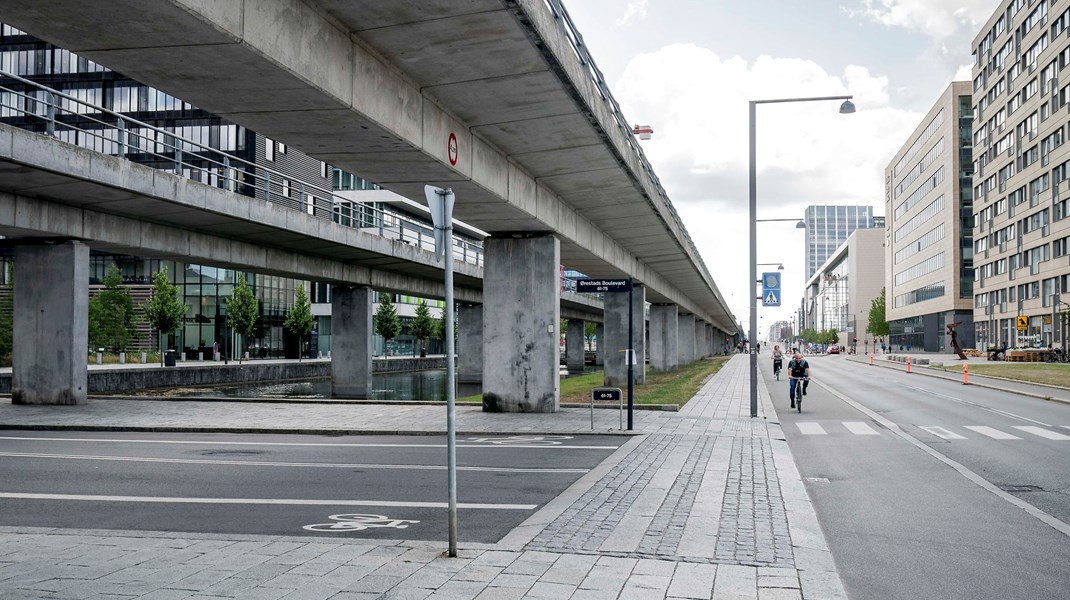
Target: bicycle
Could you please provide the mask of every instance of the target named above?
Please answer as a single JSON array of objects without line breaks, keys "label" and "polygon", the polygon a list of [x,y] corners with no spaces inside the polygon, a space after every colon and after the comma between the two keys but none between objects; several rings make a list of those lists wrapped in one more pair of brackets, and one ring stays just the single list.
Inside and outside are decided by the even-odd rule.
[{"label": "bicycle", "polygon": [[1070,357],[1062,348],[1054,348],[1048,352],[1045,358],[1047,363],[1063,363],[1070,362]]},{"label": "bicycle", "polygon": [[794,391],[795,395],[794,402],[798,412],[801,413],[801,405],[804,394],[803,389],[803,382],[808,381],[809,377],[790,377],[788,379],[800,382],[795,385]]},{"label": "bicycle", "polygon": [[779,381],[779,377],[782,369],[782,359],[773,359],[773,365],[775,378]]}]

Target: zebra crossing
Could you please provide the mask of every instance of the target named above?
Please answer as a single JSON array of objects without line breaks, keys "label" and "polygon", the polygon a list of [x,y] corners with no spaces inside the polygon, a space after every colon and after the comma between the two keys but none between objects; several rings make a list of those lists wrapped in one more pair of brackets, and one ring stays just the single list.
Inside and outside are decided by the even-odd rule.
[{"label": "zebra crossing", "polygon": [[[1000,428],[978,425],[963,425],[955,429],[933,425],[917,425],[918,428],[941,439],[952,441],[987,438],[1004,441],[1018,441],[1039,438],[1054,441],[1070,441],[1070,434],[1061,432],[1056,429],[1070,430],[1070,426],[1055,427],[1026,426],[1017,425]],[[857,436],[878,436],[882,434],[869,423],[861,421],[822,422],[810,421],[799,421],[794,424],[802,435],[817,436],[835,435],[844,433]]]}]

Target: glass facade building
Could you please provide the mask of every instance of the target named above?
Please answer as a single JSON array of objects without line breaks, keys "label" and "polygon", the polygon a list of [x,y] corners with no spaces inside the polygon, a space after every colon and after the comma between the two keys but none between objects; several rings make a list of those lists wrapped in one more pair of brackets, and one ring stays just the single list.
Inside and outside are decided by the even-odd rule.
[{"label": "glass facade building", "polygon": [[817,205],[807,207],[805,213],[807,270],[806,279],[810,279],[826,261],[847,239],[856,229],[874,227],[873,207],[869,206],[845,206]]}]

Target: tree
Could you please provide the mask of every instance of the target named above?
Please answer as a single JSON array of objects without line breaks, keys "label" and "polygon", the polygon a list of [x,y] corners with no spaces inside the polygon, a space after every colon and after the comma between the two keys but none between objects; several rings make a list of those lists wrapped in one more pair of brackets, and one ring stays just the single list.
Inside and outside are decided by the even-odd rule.
[{"label": "tree", "polygon": [[584,336],[587,342],[587,350],[593,350],[593,346],[592,342],[597,334],[597,323],[589,321],[584,323]]},{"label": "tree", "polygon": [[379,306],[374,316],[374,326],[375,332],[384,338],[384,341],[387,345],[387,355],[389,355],[389,341],[398,336],[401,332],[402,326],[395,307],[392,302],[390,295],[383,293],[380,296]]},{"label": "tree", "polygon": [[866,331],[876,337],[887,337],[890,333],[890,326],[886,319],[886,289],[882,288],[880,295],[872,301],[868,317],[868,323]]},{"label": "tree", "polygon": [[299,362],[302,357],[303,351],[304,337],[310,333],[314,326],[315,322],[315,318],[311,311],[311,304],[303,283],[299,283],[295,291],[295,299],[293,307],[287,316],[283,326],[288,330],[297,335],[299,339],[299,347],[298,352]]},{"label": "tree", "polygon": [[[232,328],[242,336],[244,341],[248,346],[248,339],[253,336],[259,313],[259,303],[243,275],[239,275],[233,294],[227,304],[227,315]],[[239,351],[239,364],[244,354]]]},{"label": "tree", "polygon": [[90,300],[88,310],[89,343],[91,347],[103,347],[114,353],[124,352],[137,336],[133,301],[129,290],[123,286],[122,274],[116,265],[110,264],[103,279],[104,289]]},{"label": "tree", "polygon": [[11,283],[9,283],[7,295],[0,299],[0,359],[4,360],[5,364],[9,363],[8,359],[13,349],[13,309],[14,287],[14,262],[8,264],[7,280]]},{"label": "tree", "polygon": [[421,299],[416,308],[415,317],[410,326],[411,331],[418,344],[420,344],[420,356],[426,356],[426,345],[420,343],[430,338],[434,331],[435,327],[435,323],[424,300]]},{"label": "tree", "polygon": [[163,365],[164,355],[164,335],[173,333],[182,325],[188,308],[180,299],[177,286],[170,283],[167,272],[168,268],[165,267],[153,274],[153,290],[152,295],[146,303],[142,305],[142,311],[150,325],[158,333],[161,349],[161,365]]}]

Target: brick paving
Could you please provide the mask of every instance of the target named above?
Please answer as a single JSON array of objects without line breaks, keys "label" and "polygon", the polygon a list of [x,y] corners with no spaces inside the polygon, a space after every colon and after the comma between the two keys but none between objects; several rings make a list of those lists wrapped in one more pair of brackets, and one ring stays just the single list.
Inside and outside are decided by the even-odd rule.
[{"label": "brick paving", "polygon": [[[0,528],[0,598],[199,600],[242,599],[287,600],[423,599],[478,600],[526,598],[613,599],[689,598],[766,600],[846,597],[810,504],[762,384],[761,419],[751,421],[747,404],[746,356],[736,356],[678,413],[642,411],[636,427],[646,435],[634,439],[495,545],[463,544],[460,558],[443,558],[443,543],[351,539],[326,543],[306,538],[20,528]],[[0,406],[0,426],[145,427],[166,423],[199,426],[272,428],[371,431],[442,431],[444,420],[441,407],[263,405],[181,402],[96,401],[74,408]],[[589,411],[568,408],[554,415],[494,415],[459,410],[460,429],[473,432],[589,432]],[[604,431],[616,427],[616,412],[601,410],[595,428]]]}]

